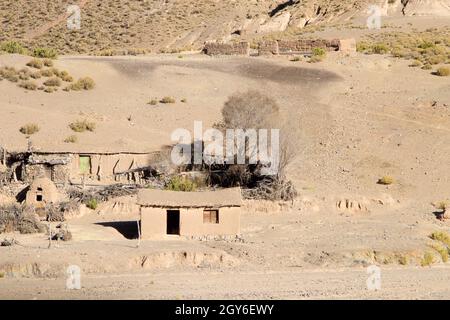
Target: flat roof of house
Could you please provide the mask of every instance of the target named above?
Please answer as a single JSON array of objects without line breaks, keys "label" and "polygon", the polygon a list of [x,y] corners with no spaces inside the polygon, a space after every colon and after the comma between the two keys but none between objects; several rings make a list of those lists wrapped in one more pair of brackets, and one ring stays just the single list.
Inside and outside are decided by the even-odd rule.
[{"label": "flat roof of house", "polygon": [[142,206],[153,207],[182,208],[193,208],[208,207],[212,208],[227,207],[239,207],[242,205],[242,201],[240,188],[229,188],[227,189],[222,189],[214,191],[184,192],[168,191],[164,190],[148,189],[140,190],[138,194],[138,204]]}]

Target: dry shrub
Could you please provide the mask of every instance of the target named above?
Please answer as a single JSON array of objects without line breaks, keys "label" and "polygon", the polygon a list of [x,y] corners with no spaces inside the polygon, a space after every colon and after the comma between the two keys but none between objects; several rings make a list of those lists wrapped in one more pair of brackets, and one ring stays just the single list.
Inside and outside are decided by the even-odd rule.
[{"label": "dry shrub", "polygon": [[49,48],[44,48],[38,47],[33,49],[32,55],[35,57],[41,58],[56,59],[58,55],[56,50]]},{"label": "dry shrub", "polygon": [[78,137],[75,135],[70,135],[72,136],[68,136],[64,141],[66,143],[74,143],[78,142]]},{"label": "dry shrub", "polygon": [[86,78],[81,78],[74,83],[69,86],[68,85],[68,89],[75,91],[87,90],[91,90],[95,87],[95,83],[93,79],[89,77],[84,77]]},{"label": "dry shrub", "polygon": [[45,227],[39,220],[36,216],[31,208],[26,209],[26,208],[16,205],[11,205],[9,206],[4,206],[0,207],[0,233],[4,233],[18,231],[23,234],[36,233],[41,233],[45,231]]},{"label": "dry shrub", "polygon": [[34,123],[30,123],[21,127],[19,130],[22,134],[29,135],[35,134],[35,133],[39,132],[40,129],[38,125]]},{"label": "dry shrub", "polygon": [[446,67],[441,67],[437,70],[436,75],[443,77],[450,76],[450,68]]},{"label": "dry shrub", "polygon": [[44,65],[43,61],[39,59],[33,59],[26,64],[26,65],[33,68],[38,69],[42,69]]},{"label": "dry shrub", "polygon": [[390,185],[394,183],[395,182],[394,178],[393,178],[389,176],[383,176],[383,177],[379,179],[377,183],[383,185]]},{"label": "dry shrub", "polygon": [[24,81],[19,84],[19,87],[29,90],[36,90],[38,86],[34,81]]},{"label": "dry shrub", "polygon": [[44,77],[52,77],[54,75],[53,70],[53,68],[49,68],[51,69],[47,69],[41,70],[41,75]]},{"label": "dry shrub", "polygon": [[44,65],[44,66],[49,67],[53,67],[53,61],[51,59],[45,58],[47,59],[43,59],[42,61]]},{"label": "dry shrub", "polygon": [[71,129],[76,132],[83,132],[88,131],[92,132],[95,130],[96,126],[97,125],[93,122],[89,121],[85,119],[86,120],[78,120],[74,122],[69,124],[70,129]]},{"label": "dry shrub", "polygon": [[165,96],[167,97],[163,97],[160,101],[160,103],[167,104],[171,104],[176,103],[176,101],[173,97]]},{"label": "dry shrub", "polygon": [[19,78],[19,72],[13,67],[12,67],[5,66],[0,68],[0,77],[8,80],[12,82],[18,82]]},{"label": "dry shrub", "polygon": [[61,86],[61,80],[59,78],[55,77],[54,77],[52,78],[51,78],[47,80],[43,83],[45,86],[52,87],[57,87]]}]

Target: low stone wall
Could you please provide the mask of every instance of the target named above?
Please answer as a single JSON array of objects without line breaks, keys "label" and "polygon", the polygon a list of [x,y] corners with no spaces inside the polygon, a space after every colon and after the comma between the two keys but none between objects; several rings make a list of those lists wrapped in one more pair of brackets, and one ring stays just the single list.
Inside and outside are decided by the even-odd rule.
[{"label": "low stone wall", "polygon": [[258,55],[279,55],[279,48],[278,41],[274,40],[270,40],[272,41],[263,41],[259,43],[258,50]]},{"label": "low stone wall", "polygon": [[300,39],[298,40],[274,40],[264,41],[259,44],[259,55],[277,55],[299,53],[311,53],[314,48],[321,48],[327,51],[338,51],[340,42],[339,40],[322,40],[324,39],[312,40]]},{"label": "low stone wall", "polygon": [[[334,51],[356,52],[356,41],[353,39],[338,40],[340,39],[329,40],[319,39],[299,39],[297,40],[273,40],[261,41],[258,46],[258,55],[262,56],[267,55],[300,54],[305,54],[312,53],[314,48],[321,48],[329,52]],[[247,42],[232,43],[216,42],[206,42],[203,52],[209,55],[243,55],[248,56],[250,53],[250,44]]]},{"label": "low stone wall", "polygon": [[243,55],[248,56],[250,53],[250,44],[247,42],[232,43],[214,42],[207,42],[203,50],[205,54],[212,55]]}]

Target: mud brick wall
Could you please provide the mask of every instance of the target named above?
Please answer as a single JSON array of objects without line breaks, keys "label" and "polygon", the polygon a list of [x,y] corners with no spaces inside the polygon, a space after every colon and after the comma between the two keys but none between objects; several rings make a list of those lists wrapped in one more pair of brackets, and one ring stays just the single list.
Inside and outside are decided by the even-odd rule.
[{"label": "mud brick wall", "polygon": [[211,42],[206,43],[204,48],[204,52],[209,55],[246,55],[246,56],[250,54],[250,44],[247,42],[231,43]]},{"label": "mud brick wall", "polygon": [[279,54],[286,54],[293,53],[297,52],[306,53],[312,52],[313,48],[321,48],[327,51],[337,51],[339,48],[339,40],[324,40],[320,39],[316,40],[310,40],[303,39],[299,40],[278,40]]},{"label": "mud brick wall", "polygon": [[258,55],[278,55],[279,53],[279,48],[278,41],[274,40],[271,40],[267,41],[263,41],[259,43],[258,48]]}]

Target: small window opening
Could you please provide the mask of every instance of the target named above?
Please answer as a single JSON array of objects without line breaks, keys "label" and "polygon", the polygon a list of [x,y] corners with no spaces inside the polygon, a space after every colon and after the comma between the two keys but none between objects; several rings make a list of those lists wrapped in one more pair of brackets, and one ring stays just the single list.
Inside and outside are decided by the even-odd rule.
[{"label": "small window opening", "polygon": [[216,210],[206,209],[203,212],[203,223],[207,223],[218,224],[219,222],[219,210],[215,209]]}]

